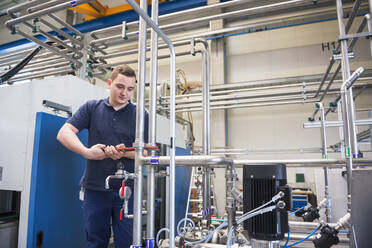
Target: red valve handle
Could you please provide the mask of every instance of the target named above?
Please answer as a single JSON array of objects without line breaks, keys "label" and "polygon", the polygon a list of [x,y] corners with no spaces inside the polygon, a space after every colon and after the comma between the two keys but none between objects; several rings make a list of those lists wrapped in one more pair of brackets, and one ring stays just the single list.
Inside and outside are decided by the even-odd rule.
[{"label": "red valve handle", "polygon": [[121,189],[120,194],[123,198],[124,196],[125,183],[123,183]]},{"label": "red valve handle", "polygon": [[123,209],[121,209],[120,212],[120,221],[124,220],[123,219]]},{"label": "red valve handle", "polygon": [[[117,151],[133,151],[136,149],[133,147],[126,147],[122,148],[116,148]],[[160,149],[156,146],[145,146],[144,149],[149,150],[157,150]]]}]

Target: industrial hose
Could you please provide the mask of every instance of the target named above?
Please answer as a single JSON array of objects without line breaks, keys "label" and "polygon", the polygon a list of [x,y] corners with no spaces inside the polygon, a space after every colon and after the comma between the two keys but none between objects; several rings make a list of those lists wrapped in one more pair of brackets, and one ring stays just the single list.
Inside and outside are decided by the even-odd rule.
[{"label": "industrial hose", "polygon": [[0,76],[0,84],[3,84],[3,82],[7,81],[15,75],[26,66],[33,57],[36,56],[43,47],[41,46],[39,46],[33,51],[25,58],[14,67]]}]

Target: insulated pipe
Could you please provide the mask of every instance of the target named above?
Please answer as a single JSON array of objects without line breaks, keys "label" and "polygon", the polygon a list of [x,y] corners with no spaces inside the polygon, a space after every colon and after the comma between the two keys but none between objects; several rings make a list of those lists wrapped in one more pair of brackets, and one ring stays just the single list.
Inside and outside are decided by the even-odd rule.
[{"label": "insulated pipe", "polygon": [[[175,98],[176,76],[176,56],[174,47],[172,43],[166,35],[159,28],[147,15],[146,12],[141,9],[134,0],[126,0],[138,14],[145,20],[147,24],[153,28],[156,33],[168,44],[170,51],[171,58],[170,73],[171,85],[171,89],[170,93],[172,100],[170,108],[170,161],[169,165],[170,183],[170,190],[169,225],[170,233],[169,237],[170,243],[170,247],[173,248],[175,243],[174,241],[175,235],[175,165],[176,167],[175,160],[175,117]],[[137,158],[142,164],[142,160],[137,157]],[[140,103],[144,105],[144,98],[142,103]]]},{"label": "insulated pipe", "polygon": [[[136,137],[135,142],[133,145],[135,148],[135,173],[134,186],[133,231],[133,248],[138,248],[142,247],[142,199],[143,177],[143,164],[139,158],[142,156],[145,144],[144,143],[144,135],[145,113],[144,104],[145,106],[145,94],[146,72],[146,23],[142,17],[140,17],[139,26],[139,49],[138,60],[139,80],[137,95],[136,124]],[[147,0],[141,0],[139,9],[143,9],[147,10]]]},{"label": "insulated pipe", "polygon": [[[347,119],[343,120],[349,122],[349,130],[344,130],[349,132],[349,134],[345,132],[346,139],[349,138],[350,146],[348,145],[345,147],[350,147],[351,151],[353,157],[358,158],[357,131],[354,123],[355,119],[355,110],[353,96],[352,88],[349,88],[347,92],[347,100],[343,99],[343,102],[348,101],[348,103],[345,107],[348,114],[343,116]],[[350,69],[348,53],[348,49],[347,40],[341,40],[341,53],[342,57],[341,61],[342,69],[342,76],[344,83],[350,76]],[[343,18],[342,0],[337,0],[337,12],[339,28],[340,36],[345,36],[346,34]],[[352,170],[352,161],[350,167]],[[351,177],[350,182],[351,184]]]},{"label": "insulated pipe", "polygon": [[[150,71],[151,85],[150,98],[149,133],[149,141],[151,146],[156,146],[156,114],[157,101],[156,103],[157,95],[157,83],[158,75],[157,70],[158,65],[157,61],[158,53],[158,37],[157,33],[153,30],[151,30],[151,64]],[[153,165],[148,165],[147,168],[148,172],[147,193],[147,233],[147,248],[154,248],[154,237],[155,205],[154,207],[155,199],[155,169]],[[158,7],[159,3],[158,0],[152,0],[152,11],[151,16],[154,23],[157,24],[158,22]],[[151,156],[156,156],[156,151],[151,149]]]},{"label": "insulated pipe", "polygon": [[[323,159],[328,159],[326,139],[325,114],[324,106],[322,102],[319,102],[320,116],[321,126],[321,130],[322,150],[322,155]],[[328,171],[328,167],[323,167],[324,177],[325,188],[324,195],[325,193],[325,198],[327,201],[327,205],[325,211],[326,219],[327,223],[331,223],[331,209],[330,207],[331,203],[329,195]]]}]

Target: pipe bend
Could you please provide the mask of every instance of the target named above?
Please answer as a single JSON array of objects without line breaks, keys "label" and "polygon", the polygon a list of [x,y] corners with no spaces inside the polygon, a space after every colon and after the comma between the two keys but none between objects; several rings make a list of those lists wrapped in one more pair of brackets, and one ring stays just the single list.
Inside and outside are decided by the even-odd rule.
[{"label": "pipe bend", "polygon": [[202,43],[203,44],[205,49],[208,49],[209,47],[209,45],[206,39],[204,38],[196,38],[193,40],[197,43]]}]

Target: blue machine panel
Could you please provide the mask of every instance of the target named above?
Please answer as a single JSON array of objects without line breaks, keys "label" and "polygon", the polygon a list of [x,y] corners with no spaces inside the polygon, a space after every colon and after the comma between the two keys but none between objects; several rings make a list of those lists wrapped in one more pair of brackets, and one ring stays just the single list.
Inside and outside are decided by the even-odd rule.
[{"label": "blue machine panel", "polygon": [[[185,166],[181,167],[177,166],[175,174],[176,179],[175,184],[175,207],[176,205],[175,214],[175,224],[177,225],[179,221],[185,217],[185,214],[188,196],[191,173],[191,167]],[[190,148],[185,149],[176,147],[176,154],[177,156],[181,156],[190,155]]]},{"label": "blue machine panel", "polygon": [[[66,118],[38,112],[36,118],[31,183],[29,207],[28,234],[27,248],[36,248],[37,238],[42,231],[42,247],[64,248],[69,247],[86,247],[81,204],[79,200],[79,181],[83,173],[85,166],[85,159],[79,155],[69,151],[65,148],[56,140],[57,132],[64,123]],[[83,143],[87,143],[88,134],[86,130],[78,134]]]},{"label": "blue machine panel", "polygon": [[305,206],[308,204],[308,199],[307,195],[294,195],[292,196],[293,208],[291,209],[295,210]]}]

